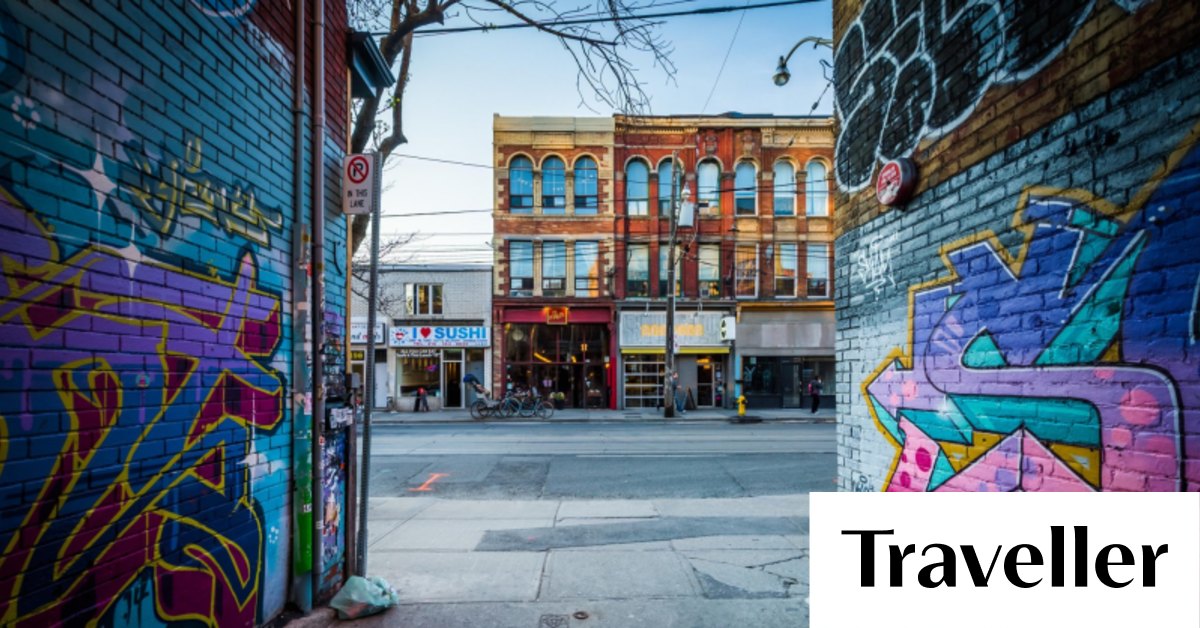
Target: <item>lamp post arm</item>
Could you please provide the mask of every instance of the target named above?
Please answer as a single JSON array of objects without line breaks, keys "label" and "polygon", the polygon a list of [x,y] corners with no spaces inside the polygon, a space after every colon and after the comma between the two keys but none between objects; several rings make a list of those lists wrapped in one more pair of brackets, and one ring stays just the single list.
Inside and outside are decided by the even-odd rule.
[{"label": "lamp post arm", "polygon": [[833,43],[831,39],[815,36],[807,36],[796,42],[786,55],[780,58],[781,65],[786,65],[790,58],[799,47],[804,44],[809,42],[813,43],[814,49],[819,46],[824,46],[833,49]]}]

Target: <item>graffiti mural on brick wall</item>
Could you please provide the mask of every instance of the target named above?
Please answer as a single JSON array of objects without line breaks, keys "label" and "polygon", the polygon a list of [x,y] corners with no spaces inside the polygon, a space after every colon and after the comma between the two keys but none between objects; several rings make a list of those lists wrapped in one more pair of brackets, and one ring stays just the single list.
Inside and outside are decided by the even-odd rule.
[{"label": "graffiti mural on brick wall", "polygon": [[[849,26],[834,55],[836,106],[842,124],[836,147],[836,175],[840,187],[851,192],[869,185],[876,161],[909,156],[922,138],[939,136],[955,128],[972,112],[992,85],[1026,80],[1059,55],[1096,5],[1094,1],[1012,0],[985,3],[942,0],[866,0],[857,20]],[[1130,0],[1118,4],[1128,11],[1136,10],[1147,2]]]},{"label": "graffiti mural on brick wall", "polygon": [[[292,354],[287,294],[291,229],[286,174],[290,146],[273,134],[265,116],[277,108],[288,122],[285,50],[258,24],[253,0],[195,0],[183,3],[25,3],[0,0],[0,419],[0,626],[157,625],[177,622],[213,626],[253,626],[283,607],[288,572],[291,424],[285,399]],[[187,29],[188,50],[169,50],[153,37],[125,37],[139,29],[168,34]],[[245,58],[229,57],[229,46],[243,39],[272,46],[248,46]],[[119,40],[104,36],[104,29],[123,31]]]},{"label": "graffiti mural on brick wall", "polygon": [[280,300],[257,288],[255,259],[247,253],[235,277],[203,277],[148,260],[135,265],[103,246],[86,249],[65,260],[37,216],[0,190],[0,223],[26,227],[5,230],[6,247],[0,255],[6,281],[0,286],[0,322],[5,325],[5,346],[0,347],[0,393],[5,443],[21,442],[28,451],[1,459],[0,483],[5,493],[0,529],[8,532],[0,565],[0,621],[7,625],[47,625],[73,617],[102,617],[121,591],[145,571],[154,577],[154,603],[162,620],[204,619],[228,626],[254,624],[263,538],[262,518],[250,497],[245,459],[251,452],[250,431],[275,429],[283,415],[281,376],[261,363],[274,352],[280,338]]},{"label": "graffiti mural on brick wall", "polygon": [[1011,252],[989,232],[943,247],[941,255],[952,277],[910,289],[910,348],[893,353],[862,386],[876,424],[897,448],[884,491],[1127,490],[1200,490],[1200,250],[1195,239],[1200,230],[1200,150],[1193,149],[1200,129],[1126,208],[1079,193],[1032,189],[1022,199],[1012,226],[1023,241]]}]

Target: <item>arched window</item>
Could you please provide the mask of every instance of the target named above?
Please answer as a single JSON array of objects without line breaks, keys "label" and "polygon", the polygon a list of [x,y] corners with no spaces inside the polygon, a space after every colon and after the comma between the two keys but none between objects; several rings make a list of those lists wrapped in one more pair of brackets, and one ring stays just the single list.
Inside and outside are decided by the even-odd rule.
[{"label": "arched window", "polygon": [[773,211],[776,216],[793,216],[795,212],[795,199],[796,195],[795,178],[795,171],[791,163],[784,160],[776,161],[774,168],[773,195]]},{"label": "arched window", "polygon": [[756,168],[752,162],[739,162],[735,170],[735,209],[737,215],[752,215],[756,214],[757,184]]},{"label": "arched window", "polygon": [[525,157],[516,157],[509,164],[509,207],[511,213],[531,213],[533,206],[533,174],[532,161]]},{"label": "arched window", "polygon": [[661,215],[665,216],[669,214],[673,193],[678,194],[680,190],[673,188],[672,179],[673,169],[671,160],[665,160],[658,166],[658,204]]},{"label": "arched window", "polygon": [[720,168],[716,162],[711,160],[707,160],[700,163],[697,168],[697,201],[701,204],[700,211],[701,215],[716,215],[720,213],[719,192],[719,178]]},{"label": "arched window", "polygon": [[625,190],[627,214],[641,216],[647,215],[648,211],[649,187],[649,169],[645,162],[638,160],[631,160],[626,167],[626,183]]},{"label": "arched window", "polygon": [[549,157],[543,162],[542,173],[542,200],[543,214],[564,214],[566,189],[565,180],[565,166],[563,160],[557,157]]},{"label": "arched window", "polygon": [[596,214],[598,210],[598,171],[596,161],[589,157],[581,157],[575,162],[574,177],[574,201],[576,214]]},{"label": "arched window", "polygon": [[828,189],[827,170],[822,162],[814,160],[808,164],[806,175],[806,216],[828,216]]}]

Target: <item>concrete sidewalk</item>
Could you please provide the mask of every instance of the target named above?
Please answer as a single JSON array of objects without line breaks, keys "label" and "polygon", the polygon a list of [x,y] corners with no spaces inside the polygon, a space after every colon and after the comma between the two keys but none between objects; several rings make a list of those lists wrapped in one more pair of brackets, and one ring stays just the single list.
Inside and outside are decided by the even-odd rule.
[{"label": "concrete sidewalk", "polygon": [[336,621],[332,609],[324,608],[290,624],[288,628],[323,628],[332,624],[352,626],[565,628],[573,626],[652,627],[806,626],[808,622],[808,495],[789,495],[725,499],[696,499],[520,501],[449,500],[428,497],[372,498],[370,509],[371,526],[368,574],[385,578],[399,593],[403,603],[383,614],[350,622]]},{"label": "concrete sidewalk", "polygon": [[[555,410],[552,417],[543,420],[536,417],[489,418],[477,422],[466,409],[448,409],[426,412],[392,412],[376,410],[372,412],[372,422],[377,424],[412,423],[451,423],[455,422],[506,423],[531,421],[542,422],[580,423],[587,422],[649,422],[728,421],[737,417],[736,412],[731,410],[706,408],[688,411],[671,419],[664,419],[661,409],[630,409],[626,410],[576,409]],[[820,408],[815,414],[806,409],[795,408],[785,409],[756,409],[747,411],[747,417],[760,419],[764,422],[834,423],[836,419],[835,409],[831,408]]]}]

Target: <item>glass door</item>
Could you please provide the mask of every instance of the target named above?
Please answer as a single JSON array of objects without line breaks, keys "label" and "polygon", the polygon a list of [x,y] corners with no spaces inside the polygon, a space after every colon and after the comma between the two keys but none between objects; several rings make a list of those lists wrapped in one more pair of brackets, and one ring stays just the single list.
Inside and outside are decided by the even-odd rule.
[{"label": "glass door", "polygon": [[462,370],[461,351],[447,351],[443,366],[444,380],[442,389],[444,393],[443,400],[443,407],[454,408],[463,408]]},{"label": "glass door", "polygon": [[711,358],[703,357],[697,360],[697,390],[696,405],[702,407],[710,407],[714,405],[714,393],[715,371]]}]

